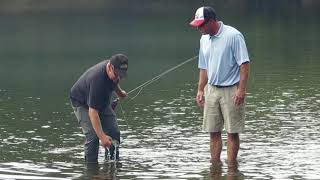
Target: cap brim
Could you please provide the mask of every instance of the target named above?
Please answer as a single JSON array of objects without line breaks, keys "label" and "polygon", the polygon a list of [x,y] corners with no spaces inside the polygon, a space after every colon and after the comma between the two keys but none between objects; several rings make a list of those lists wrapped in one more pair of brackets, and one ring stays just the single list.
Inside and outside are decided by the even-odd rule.
[{"label": "cap brim", "polygon": [[205,20],[203,19],[196,19],[191,22],[190,23],[191,26],[196,27],[197,27],[204,23]]}]

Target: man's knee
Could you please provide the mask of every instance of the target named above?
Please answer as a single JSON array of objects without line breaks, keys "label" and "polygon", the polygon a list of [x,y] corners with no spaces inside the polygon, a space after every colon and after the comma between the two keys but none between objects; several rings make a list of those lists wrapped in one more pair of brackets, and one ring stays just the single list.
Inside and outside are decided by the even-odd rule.
[{"label": "man's knee", "polygon": [[228,137],[227,135],[228,139],[233,140],[238,140],[239,138],[239,133],[228,133]]},{"label": "man's knee", "polygon": [[210,132],[210,138],[213,139],[219,138],[220,140],[221,136],[221,132]]}]

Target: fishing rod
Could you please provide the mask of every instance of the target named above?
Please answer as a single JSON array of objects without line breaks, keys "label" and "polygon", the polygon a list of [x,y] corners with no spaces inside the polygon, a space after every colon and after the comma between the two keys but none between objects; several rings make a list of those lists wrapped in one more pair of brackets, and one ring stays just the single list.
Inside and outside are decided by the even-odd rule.
[{"label": "fishing rod", "polygon": [[[146,81],[138,86],[129,91],[127,94],[128,95],[138,90],[139,89],[138,93],[133,97],[132,96],[131,100],[135,98],[139,95],[143,88],[149,85],[158,80],[165,75],[189,62],[190,62],[198,57],[199,56],[195,56],[191,58],[190,58],[175,66],[163,72],[158,75],[147,81]],[[112,103],[112,108],[115,109],[115,106],[116,108],[118,101],[119,103],[120,98],[116,98]]]}]

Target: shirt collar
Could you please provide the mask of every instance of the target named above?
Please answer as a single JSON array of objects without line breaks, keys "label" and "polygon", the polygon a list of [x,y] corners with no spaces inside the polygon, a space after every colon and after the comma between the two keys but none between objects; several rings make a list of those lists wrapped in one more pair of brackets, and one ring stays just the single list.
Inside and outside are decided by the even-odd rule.
[{"label": "shirt collar", "polygon": [[215,35],[211,36],[210,35],[210,39],[217,37],[221,37],[220,36],[223,30],[224,25],[222,21],[218,21],[218,22],[220,26],[218,31]]}]

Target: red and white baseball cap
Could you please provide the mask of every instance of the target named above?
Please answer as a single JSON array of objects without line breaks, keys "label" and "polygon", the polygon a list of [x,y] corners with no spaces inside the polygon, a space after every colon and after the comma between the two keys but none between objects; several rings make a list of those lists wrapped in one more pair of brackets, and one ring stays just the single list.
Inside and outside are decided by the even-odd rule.
[{"label": "red and white baseball cap", "polygon": [[190,25],[194,27],[197,27],[201,25],[205,22],[210,19],[212,19],[216,20],[216,15],[215,10],[211,7],[202,7],[198,8],[195,14],[194,20],[190,22]]}]

